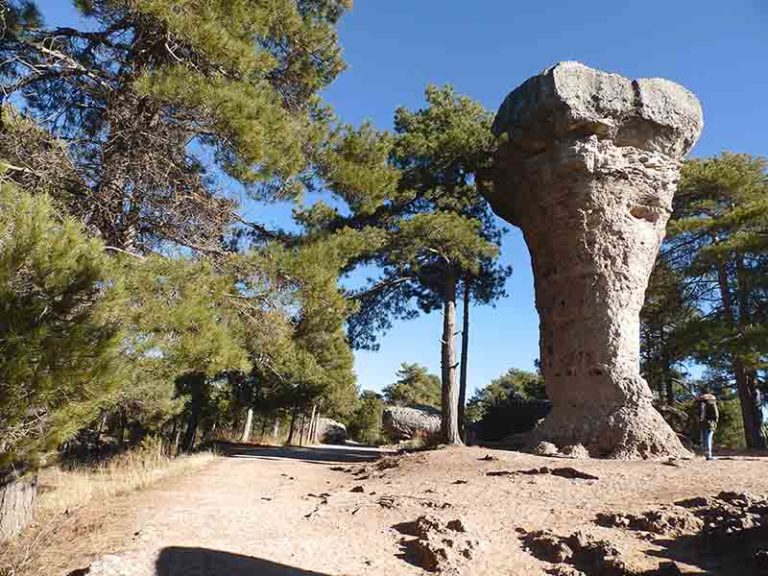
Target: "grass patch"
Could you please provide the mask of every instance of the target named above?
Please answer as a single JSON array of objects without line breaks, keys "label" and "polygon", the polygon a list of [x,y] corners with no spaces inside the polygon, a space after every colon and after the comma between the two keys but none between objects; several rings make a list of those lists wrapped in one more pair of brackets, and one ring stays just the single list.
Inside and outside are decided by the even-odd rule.
[{"label": "grass patch", "polygon": [[18,538],[0,546],[0,576],[30,576],[44,574],[66,573],[85,559],[89,561],[101,555],[112,552],[115,541],[120,542],[120,525],[111,520],[105,520],[118,504],[117,497],[140,491],[160,481],[206,465],[214,459],[214,453],[208,452],[168,459],[159,448],[151,445],[119,456],[106,463],[95,466],[83,466],[68,470],[55,466],[42,470],[39,475],[39,492],[35,521]]}]

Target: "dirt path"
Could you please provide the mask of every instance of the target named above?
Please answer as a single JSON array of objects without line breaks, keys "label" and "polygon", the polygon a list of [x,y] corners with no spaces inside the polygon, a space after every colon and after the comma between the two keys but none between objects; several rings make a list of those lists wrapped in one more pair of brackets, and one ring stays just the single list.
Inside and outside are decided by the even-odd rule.
[{"label": "dirt path", "polygon": [[[553,459],[518,453],[471,448],[447,449],[382,459],[378,450],[352,447],[321,447],[298,449],[239,447],[195,473],[162,482],[145,491],[115,499],[106,506],[95,504],[80,512],[70,537],[91,542],[91,552],[74,566],[40,572],[47,575],[96,576],[384,576],[425,574],[423,558],[414,557],[413,521],[426,516],[439,525],[432,541],[456,560],[445,574],[495,576],[539,576],[552,573],[554,565],[534,556],[520,540],[523,534],[545,529],[564,536],[580,530],[608,539],[621,551],[623,559],[640,570],[657,570],[660,561],[675,560],[684,574],[737,574],[720,560],[678,541],[668,541],[625,530],[597,526],[595,516],[604,512],[640,513],[687,498],[716,495],[724,489],[768,496],[768,458],[735,458],[708,463],[701,460],[669,462],[631,462]],[[580,477],[565,477],[548,472],[538,470],[576,470]],[[86,571],[87,563],[95,556],[101,557]],[[444,531],[452,523],[460,529]]]},{"label": "dirt path", "polygon": [[[120,558],[106,558],[92,568],[92,572],[124,576],[225,576],[263,576],[369,574],[373,569],[382,574],[421,574],[420,570],[410,567],[397,557],[398,543],[395,537],[374,529],[361,517],[362,523],[340,523],[338,516],[339,510],[359,506],[360,495],[349,491],[349,478],[331,468],[368,462],[382,455],[377,449],[345,447],[291,448],[250,447],[233,451],[191,477],[187,477],[144,493],[141,506],[130,524],[131,542],[123,549],[115,552]],[[327,514],[324,503],[333,498],[334,514]]]}]

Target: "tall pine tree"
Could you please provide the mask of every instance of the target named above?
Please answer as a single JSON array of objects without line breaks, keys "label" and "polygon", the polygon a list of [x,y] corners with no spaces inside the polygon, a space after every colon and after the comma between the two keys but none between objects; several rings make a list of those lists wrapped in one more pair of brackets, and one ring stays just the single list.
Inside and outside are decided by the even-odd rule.
[{"label": "tall pine tree", "polygon": [[699,316],[688,328],[697,336],[693,343],[692,356],[711,369],[727,375],[737,391],[740,402],[747,446],[757,448],[766,446],[759,425],[758,390],[765,385],[765,371],[768,361],[768,240],[768,163],[764,158],[725,153],[713,158],[690,161],[685,165],[662,255],[666,263],[689,284],[694,285]]}]

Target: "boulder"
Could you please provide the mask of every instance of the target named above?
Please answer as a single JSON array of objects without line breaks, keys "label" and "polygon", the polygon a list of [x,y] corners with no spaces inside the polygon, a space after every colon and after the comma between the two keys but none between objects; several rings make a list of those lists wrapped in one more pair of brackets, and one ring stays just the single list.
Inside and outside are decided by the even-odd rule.
[{"label": "boulder", "polygon": [[384,409],[382,420],[382,427],[392,440],[396,441],[407,440],[418,437],[427,438],[439,434],[441,421],[440,412],[437,408],[426,406],[403,407],[399,406],[390,406]]},{"label": "boulder", "polygon": [[348,438],[346,426],[343,424],[329,418],[320,417],[317,421],[317,430],[316,441],[325,444],[344,444]]}]

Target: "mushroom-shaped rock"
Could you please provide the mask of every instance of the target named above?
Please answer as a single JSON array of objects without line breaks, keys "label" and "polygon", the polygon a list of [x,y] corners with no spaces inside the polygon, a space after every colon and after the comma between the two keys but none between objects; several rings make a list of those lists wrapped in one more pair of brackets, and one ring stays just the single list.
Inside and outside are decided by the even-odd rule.
[{"label": "mushroom-shaped rock", "polygon": [[493,186],[485,193],[497,215],[522,228],[531,255],[535,281],[536,305],[540,318],[540,365],[554,409],[534,433],[533,441],[546,440],[561,446],[582,442],[594,455],[622,458],[687,455],[678,438],[652,406],[652,393],[639,372],[639,314],[650,274],[663,237],[679,175],[681,158],[694,144],[702,128],[702,111],[695,96],[679,85],[662,79],[630,80],[619,75],[597,71],[575,62],[563,62],[526,81],[506,97],[493,124],[494,133],[508,135],[497,155],[493,171]]}]

